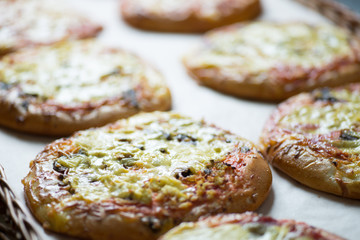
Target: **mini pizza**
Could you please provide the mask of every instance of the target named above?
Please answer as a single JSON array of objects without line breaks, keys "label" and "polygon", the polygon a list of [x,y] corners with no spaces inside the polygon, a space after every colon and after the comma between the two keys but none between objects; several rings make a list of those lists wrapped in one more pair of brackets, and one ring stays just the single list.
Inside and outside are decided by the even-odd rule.
[{"label": "mini pizza", "polygon": [[0,125],[25,132],[46,135],[68,135],[77,130],[102,125],[132,115],[141,111],[168,110],[171,106],[171,100],[170,93],[161,74],[134,55],[121,50],[104,46],[94,41],[87,40],[59,43],[55,45],[24,49],[5,56],[0,62]]},{"label": "mini pizza", "polygon": [[126,22],[135,27],[147,30],[163,31],[170,32],[203,32],[221,26],[241,21],[249,20],[258,16],[261,12],[261,7],[260,0],[188,0],[186,1],[178,0],[122,0],[121,5],[122,16]]},{"label": "mini pizza", "polygon": [[325,88],[308,93],[304,93],[293,97],[281,104],[266,123],[261,140],[264,146],[264,152],[269,162],[274,166],[298,181],[312,188],[349,198],[360,199],[360,88],[360,84],[353,84],[348,86],[331,89]]},{"label": "mini pizza", "polygon": [[96,36],[102,29],[100,25],[93,23],[86,18],[74,12],[70,11],[54,0],[0,0],[0,56],[17,50],[24,47],[43,45],[49,45],[63,40],[87,38]]},{"label": "mini pizza", "polygon": [[305,223],[292,220],[277,220],[270,217],[261,216],[254,213],[247,212],[243,214],[222,214],[215,216],[202,218],[198,221],[193,223],[183,223],[171,230],[158,240],[222,240],[226,239],[233,240],[289,240],[344,240],[344,239],[326,231],[310,226]]},{"label": "mini pizza", "polygon": [[359,59],[360,43],[358,39],[343,29],[328,25],[311,25],[303,23],[284,23],[256,22],[247,24],[236,24],[212,31],[206,34],[202,46],[184,58],[184,63],[190,75],[201,84],[225,93],[240,97],[258,100],[271,101],[280,101],[300,92],[311,90],[317,87],[334,86],[351,82],[359,81],[360,67]]},{"label": "mini pizza", "polygon": [[30,164],[31,170],[23,181],[28,204],[36,217],[47,229],[77,237],[95,239],[154,239],[182,221],[196,221],[200,216],[218,213],[235,213],[256,209],[267,196],[271,183],[271,172],[265,160],[252,143],[227,131],[201,121],[196,121],[172,112],[154,112],[140,114],[104,127],[78,132],[69,138],[56,141],[46,147]]}]

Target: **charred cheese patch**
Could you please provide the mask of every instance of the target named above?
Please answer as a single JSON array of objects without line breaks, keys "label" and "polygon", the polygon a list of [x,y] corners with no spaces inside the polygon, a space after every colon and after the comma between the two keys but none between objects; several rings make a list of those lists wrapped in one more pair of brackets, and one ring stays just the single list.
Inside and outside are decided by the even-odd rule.
[{"label": "charred cheese patch", "polygon": [[[314,26],[302,23],[283,24],[262,22],[256,22],[245,25],[232,26],[224,29],[216,30],[207,34],[204,46],[194,54],[185,57],[186,64],[192,68],[210,68],[215,67],[220,68],[222,72],[230,74],[248,74],[259,75],[272,69],[277,67],[290,66],[305,68],[321,67],[330,63],[337,59],[348,57],[354,58],[354,54],[349,43],[351,35],[345,31],[336,27],[328,25],[322,25]],[[259,81],[263,81],[260,75]]]},{"label": "charred cheese patch", "polygon": [[203,174],[210,165],[223,161],[229,153],[238,145],[250,148],[238,137],[222,130],[174,113],[158,113],[154,114],[141,114],[124,121],[120,127],[101,128],[81,132],[72,139],[72,143],[78,151],[70,155],[66,154],[56,159],[54,171],[61,169],[66,172],[61,184],[68,185],[72,194],[60,203],[66,205],[73,201],[80,200],[95,202],[112,198],[137,201],[142,204],[150,204],[154,201],[160,201],[165,198],[171,198],[177,207],[186,206],[186,201],[198,198],[199,190],[187,185],[183,180]]},{"label": "charred cheese patch", "polygon": [[0,62],[0,83],[8,89],[17,88],[21,96],[28,96],[37,99],[38,102],[47,102],[51,104],[70,106],[76,106],[80,104],[91,102],[92,103],[118,97],[122,95],[130,94],[141,82],[146,80],[149,88],[156,91],[160,88],[164,88],[162,76],[152,68],[145,64],[137,57],[124,51],[107,48],[96,42],[88,40],[89,41],[76,41],[57,44],[53,46],[23,50],[5,57]]},{"label": "charred cheese patch", "polygon": [[[91,26],[88,20],[75,14],[70,12],[57,2],[52,0],[2,0],[0,3],[0,54],[3,50],[5,52],[12,48],[23,47],[27,45],[34,45],[47,44],[63,40],[69,38],[76,38],[75,36],[89,37],[96,34],[99,30],[95,30],[95,25]],[[90,26],[94,28],[94,32],[82,32],[87,31],[90,29],[84,29]]]},{"label": "charred cheese patch", "polygon": [[290,227],[286,226],[267,225],[267,224],[253,222],[253,223],[240,224],[232,223],[222,224],[217,226],[211,227],[207,225],[199,223],[184,223],[177,227],[172,230],[163,237],[162,240],[179,240],[183,239],[192,240],[200,239],[213,240],[234,239],[255,240],[281,240],[285,239],[302,240],[311,240],[315,238],[313,238],[302,236],[300,232],[290,232]]}]

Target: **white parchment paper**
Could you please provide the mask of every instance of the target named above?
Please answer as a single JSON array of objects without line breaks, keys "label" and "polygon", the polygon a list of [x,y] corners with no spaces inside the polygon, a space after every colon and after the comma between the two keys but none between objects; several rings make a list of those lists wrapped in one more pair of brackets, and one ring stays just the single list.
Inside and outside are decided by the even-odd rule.
[{"label": "white parchment paper", "polygon": [[[181,63],[181,58],[183,54],[189,51],[199,42],[201,35],[191,34],[177,34],[146,32],[131,28],[122,21],[118,12],[118,2],[114,0],[66,0],[68,4],[104,25],[104,30],[99,37],[100,41],[132,51],[151,63],[165,75],[173,97],[173,109],[179,112],[214,123],[223,128],[231,131],[253,141],[257,142],[264,123],[276,105],[244,100],[225,95],[198,85],[187,75]],[[257,212],[277,218],[289,218],[304,221],[314,226],[322,228],[351,240],[360,239],[360,201],[351,200],[316,191],[301,185],[278,171],[273,170],[273,185],[269,196]],[[0,128],[0,163],[4,166],[9,182],[15,193],[25,204],[23,189],[21,180],[27,173],[29,169],[29,162],[49,143],[56,139],[28,135]],[[323,17],[291,0],[263,0],[264,11],[260,19],[284,21],[328,22]],[[44,239],[70,239],[48,232],[44,232],[37,221],[33,220],[35,226]]]}]

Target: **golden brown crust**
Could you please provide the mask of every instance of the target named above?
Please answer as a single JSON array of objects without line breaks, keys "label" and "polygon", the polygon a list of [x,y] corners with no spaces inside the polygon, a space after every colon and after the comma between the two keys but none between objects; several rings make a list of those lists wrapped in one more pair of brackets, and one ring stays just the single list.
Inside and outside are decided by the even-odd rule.
[{"label": "golden brown crust", "polygon": [[[293,65],[289,62],[283,62],[279,59],[277,63],[265,70],[257,71],[248,70],[236,72],[236,63],[232,66],[223,66],[212,63],[205,65],[194,63],[193,59],[207,53],[212,48],[216,48],[217,41],[214,37],[234,34],[233,32],[240,32],[242,28],[247,28],[252,25],[271,24],[275,27],[278,26],[287,26],[292,24],[263,23],[259,22],[254,24],[236,24],[211,31],[205,35],[203,42],[203,48],[184,58],[183,62],[190,76],[195,79],[198,83],[222,92],[239,97],[256,100],[278,102],[286,99],[294,95],[305,91],[309,91],[319,87],[331,87],[353,82],[357,82],[360,71],[359,57],[360,47],[359,41],[356,37],[349,34],[347,43],[351,49],[346,56],[338,56],[332,57],[332,61],[325,64],[307,67],[299,65]],[[260,62],[252,61],[258,56],[255,56],[251,59],[241,59],[241,53],[237,62],[246,61],[253,62],[254,66],[264,64],[260,58]],[[249,48],[255,51],[252,46],[250,44]],[[267,34],[264,34],[264,39],[266,39]],[[239,70],[243,66],[238,66]],[[294,23],[295,26],[300,23]],[[313,27],[309,25],[310,30]],[[258,38],[262,38],[258,36],[254,35]],[[276,59],[275,55],[272,59]],[[266,33],[266,28],[263,32]],[[218,61],[221,62],[221,57]],[[270,47],[276,47],[275,45]]]},{"label": "golden brown crust", "polygon": [[[125,199],[114,197],[97,201],[80,200],[72,201],[67,201],[72,195],[71,190],[59,180],[66,178],[67,170],[56,168],[54,164],[60,156],[70,156],[79,152],[79,148],[74,143],[74,139],[89,132],[85,131],[77,133],[68,139],[60,139],[47,146],[30,165],[31,169],[28,175],[23,180],[27,201],[33,213],[46,229],[69,235],[85,238],[98,239],[154,239],[176,225],[184,221],[194,221],[203,216],[219,213],[236,213],[256,209],[265,200],[271,185],[271,173],[267,164],[252,144],[243,139],[235,145],[235,149],[231,151],[219,162],[214,160],[206,170],[194,174],[191,178],[181,175],[176,178],[186,185],[188,189],[194,189],[195,195],[181,204],[168,197],[160,198],[157,192],[152,192],[152,200],[150,204],[145,204],[135,199]],[[101,128],[105,131],[121,129],[127,126],[126,120]],[[173,113],[158,113],[151,113],[159,117],[160,123],[162,118],[168,114],[172,116],[178,116]],[[180,161],[176,158],[171,161]],[[217,182],[221,179],[222,183]]]},{"label": "golden brown crust", "polygon": [[[351,103],[356,103],[349,99],[359,94],[360,84],[353,84],[346,87],[340,87],[329,91],[326,89],[322,90],[324,98],[318,98],[319,90],[309,94],[305,93],[295,96],[282,103],[273,113],[267,122],[265,126],[260,140],[263,146],[263,151],[268,161],[274,166],[287,174],[296,180],[312,188],[349,198],[360,199],[360,188],[359,173],[357,167],[352,166],[359,163],[359,154],[354,150],[350,151],[336,143],[349,144],[353,141],[357,141],[355,137],[347,137],[346,132],[349,131],[357,132],[357,122],[348,121],[352,124],[349,128],[341,126],[338,128],[333,127],[329,130],[323,130],[320,132],[315,132],[325,123],[314,124],[299,122],[284,123],[285,118],[293,115],[294,111],[302,109],[310,109],[310,115],[313,110],[313,119],[319,118],[325,120],[323,116],[314,117],[317,113],[317,109],[332,107],[338,111],[334,115],[340,119],[342,115],[348,117],[342,110],[344,104]],[[335,118],[332,115],[328,115],[326,120],[335,125],[342,121]],[[341,98],[345,91],[348,97]],[[356,149],[356,143],[350,147]],[[332,95],[338,94],[339,97],[333,97]]]},{"label": "golden brown crust", "polygon": [[[316,240],[344,240],[344,239],[334,234],[328,232],[321,229],[310,226],[307,224],[302,222],[298,222],[294,220],[277,220],[270,217],[259,215],[255,213],[249,212],[241,214],[221,214],[214,216],[201,218],[191,226],[185,227],[182,229],[182,225],[173,229],[159,239],[160,240],[172,239],[172,236],[176,236],[177,234],[181,233],[182,230],[187,231],[194,229],[205,228],[210,230],[212,228],[227,224],[237,224],[241,226],[251,223],[258,224],[269,227],[272,226],[284,227],[290,229],[291,236],[295,239],[295,235],[299,237],[307,237]],[[261,235],[257,237],[260,239]]]},{"label": "golden brown crust", "polygon": [[[245,1],[231,0],[225,0],[219,1],[216,5],[213,15],[207,16],[201,13],[202,9],[201,4],[204,6],[206,5],[205,1],[198,0],[183,5],[191,5],[189,6],[184,6],[184,9],[171,10],[162,8],[157,12],[150,9],[145,4],[138,1],[128,0],[123,0],[121,4],[121,11],[123,19],[128,23],[133,26],[141,29],[168,32],[204,32],[211,29],[241,21],[244,21],[252,19],[258,16],[261,12],[261,4],[259,0],[249,0]],[[158,3],[154,3],[152,7],[155,8]]]},{"label": "golden brown crust", "polygon": [[[59,110],[55,108],[48,108],[44,107],[40,112],[33,113],[28,110],[24,116],[22,106],[6,101],[0,100],[0,115],[4,117],[0,117],[0,125],[4,126],[11,129],[27,133],[49,136],[67,136],[79,130],[102,126],[113,121],[131,116],[142,111],[149,111],[149,112],[157,110],[165,111],[171,108],[170,92],[167,90],[165,96],[154,96],[154,98],[158,98],[159,102],[145,108],[132,107],[128,102],[120,99],[118,102],[101,106],[98,106],[84,110],[81,109],[77,111],[69,110]],[[142,103],[140,99],[139,103],[140,107]],[[153,103],[145,102],[149,105]]]},{"label": "golden brown crust", "polygon": [[22,0],[5,0],[0,3],[0,14],[2,17],[0,21],[0,27],[6,34],[0,38],[0,57],[11,52],[13,52],[25,47],[31,47],[45,45],[50,45],[59,42],[69,40],[82,39],[95,37],[102,30],[102,26],[93,22],[77,13],[70,11],[57,2],[46,1]]},{"label": "golden brown crust", "polygon": [[281,80],[282,80],[279,76],[267,78],[270,81],[265,81],[261,83],[254,82],[251,78],[245,79],[243,83],[236,80],[228,78],[222,74],[220,69],[193,69],[184,62],[188,72],[199,84],[212,88],[218,91],[238,97],[255,100],[274,102],[279,102],[299,93],[306,92],[318,87],[333,87],[352,82],[357,82],[360,71],[360,66],[358,63],[345,66],[340,66],[340,65],[319,77],[322,81],[317,82],[316,85],[308,84],[313,80],[303,75],[298,81],[294,78],[294,82],[286,85],[291,90],[287,90]]},{"label": "golden brown crust", "polygon": [[[161,74],[137,57],[122,50],[105,47],[93,41],[79,41],[70,43],[57,44],[52,47],[40,47],[32,49],[27,49],[8,55],[2,59],[0,69],[3,74],[0,78],[0,125],[24,132],[52,136],[62,136],[69,135],[78,130],[101,126],[107,123],[130,116],[142,111],[169,110],[171,106],[171,95]],[[53,96],[49,96],[45,93],[33,94],[25,91],[24,86],[29,81],[40,81],[41,74],[30,76],[40,79],[30,79],[26,81],[21,77],[22,72],[17,72],[17,66],[23,66],[28,67],[30,63],[39,58],[40,54],[50,57],[52,52],[70,51],[64,55],[68,54],[68,62],[72,57],[71,52],[82,51],[83,56],[95,48],[99,49],[97,55],[90,55],[88,60],[90,65],[85,61],[82,69],[75,69],[68,66],[62,67],[60,62],[58,68],[49,70],[54,72],[62,70],[70,76],[74,72],[94,71],[91,62],[96,61],[96,57],[100,59],[104,56],[117,58],[118,62],[111,62],[112,66],[106,66],[115,69],[115,73],[100,72],[95,77],[99,78],[97,85],[100,92],[104,83],[111,74],[119,78],[115,84],[121,84],[123,73],[116,69],[127,66],[121,59],[122,55],[130,61],[136,61],[138,65],[136,69],[126,73],[125,77],[130,77],[131,85],[126,91],[107,96],[106,92],[95,99],[90,98],[85,101],[62,103],[63,97],[57,101],[53,100]],[[60,85],[60,90],[69,88],[67,83],[70,79],[65,79],[65,85],[53,77],[52,84]],[[85,79],[84,87],[93,84],[91,79]],[[39,72],[50,71],[44,67],[38,65]],[[7,74],[8,69],[13,69],[13,73]],[[139,77],[139,68],[143,75]],[[71,81],[77,81],[76,76]],[[45,88],[51,90],[50,85]],[[56,75],[56,73],[48,72],[50,74]],[[77,91],[71,94],[76,95]]]}]

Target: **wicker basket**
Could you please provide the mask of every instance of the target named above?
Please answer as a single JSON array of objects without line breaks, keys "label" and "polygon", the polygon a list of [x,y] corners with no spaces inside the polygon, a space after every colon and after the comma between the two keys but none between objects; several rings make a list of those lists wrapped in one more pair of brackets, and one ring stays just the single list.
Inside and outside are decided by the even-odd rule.
[{"label": "wicker basket", "polygon": [[31,225],[26,216],[23,210],[23,207],[19,200],[17,200],[14,194],[8,184],[2,167],[0,164],[0,240],[39,240],[41,239]]},{"label": "wicker basket", "polygon": [[336,24],[349,30],[355,34],[355,35],[360,36],[360,16],[353,12],[346,6],[337,2],[330,0],[295,0],[306,6],[312,8],[332,21]]}]

